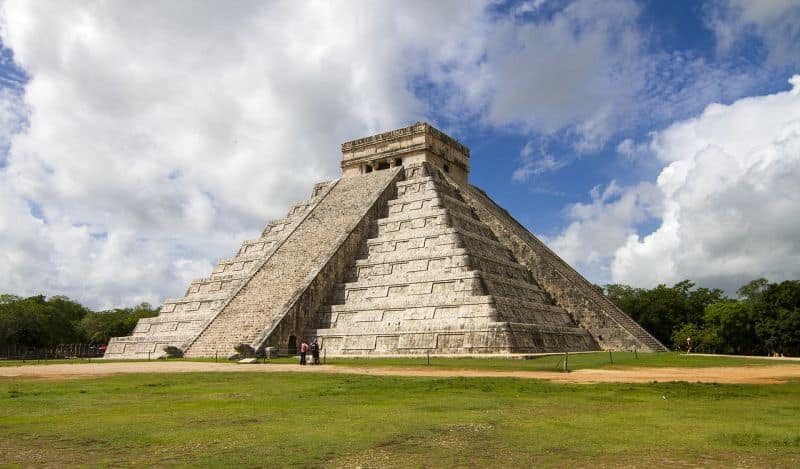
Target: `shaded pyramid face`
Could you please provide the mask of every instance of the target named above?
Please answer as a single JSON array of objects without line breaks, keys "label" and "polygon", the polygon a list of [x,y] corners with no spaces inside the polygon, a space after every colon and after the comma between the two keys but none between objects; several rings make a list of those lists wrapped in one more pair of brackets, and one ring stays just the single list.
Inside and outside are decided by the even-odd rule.
[{"label": "shaded pyramid face", "polygon": [[457,184],[447,182],[438,170],[425,164],[406,171],[407,179],[396,183],[396,197],[387,203],[386,216],[372,222],[371,236],[362,245],[359,258],[349,265],[344,281],[336,285],[327,304],[321,308],[305,336],[320,338],[324,349],[331,354],[373,354],[539,352],[569,350],[575,351],[594,350],[599,348],[589,333],[577,325],[565,309],[556,305],[524,266],[518,263],[509,250],[497,240],[491,229],[478,219],[471,207],[464,201]]},{"label": "shaded pyramid face", "polygon": [[286,218],[269,223],[259,238],[244,242],[235,257],[220,261],[209,277],[193,281],[184,297],[166,301],[158,317],[141,319],[131,336],[111,339],[106,358],[151,358],[163,355],[165,345],[180,348],[186,356],[230,356],[241,343],[259,351],[272,346],[285,353],[295,351],[300,341],[318,337],[327,355],[522,353],[608,349],[664,350],[663,346],[603,296],[588,282],[479,189],[467,183],[469,149],[427,124],[419,124],[343,144],[342,178],[315,186],[310,198],[292,207]]}]

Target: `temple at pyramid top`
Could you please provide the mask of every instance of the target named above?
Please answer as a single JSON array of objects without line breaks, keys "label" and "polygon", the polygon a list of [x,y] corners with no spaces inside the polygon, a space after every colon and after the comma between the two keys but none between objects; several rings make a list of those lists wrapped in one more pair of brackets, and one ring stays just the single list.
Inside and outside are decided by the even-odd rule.
[{"label": "temple at pyramid top", "polygon": [[449,175],[457,183],[466,185],[468,180],[469,166],[469,148],[425,122],[418,122],[410,126],[343,143],[341,147],[342,151],[342,170],[345,177],[400,166],[425,162]]}]

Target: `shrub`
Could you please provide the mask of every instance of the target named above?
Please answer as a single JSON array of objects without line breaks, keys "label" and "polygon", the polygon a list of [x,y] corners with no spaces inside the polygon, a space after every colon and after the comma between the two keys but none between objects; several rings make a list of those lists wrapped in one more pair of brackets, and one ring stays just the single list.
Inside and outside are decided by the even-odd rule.
[{"label": "shrub", "polygon": [[245,343],[241,343],[233,347],[239,355],[244,358],[251,358],[256,355],[255,350],[251,345]]},{"label": "shrub", "polygon": [[163,350],[168,358],[179,358],[183,357],[183,352],[179,347],[173,346],[164,346]]}]

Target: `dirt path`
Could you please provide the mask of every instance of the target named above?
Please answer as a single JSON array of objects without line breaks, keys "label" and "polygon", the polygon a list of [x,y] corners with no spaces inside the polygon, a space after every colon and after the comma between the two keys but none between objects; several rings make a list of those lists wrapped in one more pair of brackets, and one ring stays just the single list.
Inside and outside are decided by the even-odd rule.
[{"label": "dirt path", "polygon": [[689,368],[650,368],[594,369],[579,370],[568,373],[540,371],[507,371],[472,369],[424,369],[417,367],[359,367],[324,365],[320,366],[302,366],[290,364],[271,364],[241,365],[229,363],[185,362],[160,362],[125,362],[18,366],[0,367],[0,378],[21,377],[47,379],[72,379],[136,373],[221,372],[288,372],[313,373],[354,374],[384,376],[452,377],[506,377],[549,380],[555,382],[576,383],[627,382],[645,383],[655,381],[661,382],[678,381],[697,382],[774,384],[800,378],[800,364],[796,365]]}]

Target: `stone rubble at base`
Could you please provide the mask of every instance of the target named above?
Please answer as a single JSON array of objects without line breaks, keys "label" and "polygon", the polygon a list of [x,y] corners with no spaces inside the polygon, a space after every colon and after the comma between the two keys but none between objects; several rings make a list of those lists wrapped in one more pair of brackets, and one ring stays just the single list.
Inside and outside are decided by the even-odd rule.
[{"label": "stone rubble at base", "polygon": [[140,320],[131,336],[111,339],[105,358],[158,358],[168,344],[182,349],[186,357],[232,356],[235,346],[243,342],[258,350],[271,346],[281,350],[317,336],[327,355],[498,354],[597,350],[602,349],[658,351],[666,348],[595,290],[593,286],[477,188],[467,184],[469,149],[427,124],[419,124],[343,144],[342,178],[315,186],[310,198],[293,206],[285,218],[269,223],[259,238],[245,241],[235,257],[220,261],[209,277],[193,281],[183,298],[166,300],[159,316]]}]

